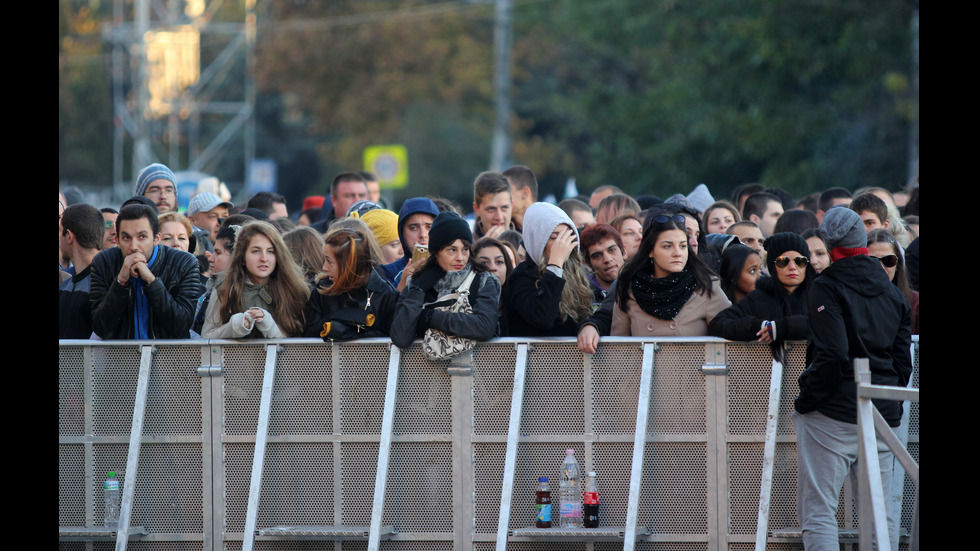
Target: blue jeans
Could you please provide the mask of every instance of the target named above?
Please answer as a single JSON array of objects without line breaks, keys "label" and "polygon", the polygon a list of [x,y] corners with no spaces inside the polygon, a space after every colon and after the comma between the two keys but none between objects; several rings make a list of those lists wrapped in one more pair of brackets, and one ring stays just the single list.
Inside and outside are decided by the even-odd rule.
[{"label": "blue jeans", "polygon": [[[802,529],[804,548],[808,551],[840,551],[839,532],[836,512],[845,478],[858,468],[858,425],[834,420],[816,411],[802,415],[793,410],[792,417],[797,439],[797,517]],[[886,504],[890,501],[894,456],[879,435],[877,442],[878,456]],[[892,550],[898,551],[899,511],[892,507],[888,507],[889,540]]]}]

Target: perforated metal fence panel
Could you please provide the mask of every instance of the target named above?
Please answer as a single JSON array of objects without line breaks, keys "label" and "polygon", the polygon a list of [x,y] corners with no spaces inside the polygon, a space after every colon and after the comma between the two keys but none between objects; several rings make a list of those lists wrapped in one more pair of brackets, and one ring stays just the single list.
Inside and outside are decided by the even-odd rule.
[{"label": "perforated metal fence panel", "polygon": [[[59,357],[59,526],[101,526],[103,509],[101,484],[107,471],[125,473],[142,344],[154,344],[131,525],[145,527],[147,534],[132,537],[128,549],[242,550],[267,345],[278,344],[256,529],[284,526],[365,527],[371,522],[391,344],[385,339],[330,344],[305,338],[279,341],[203,341],[152,343],[101,343],[62,340]],[[401,351],[382,524],[395,527],[379,547],[388,550],[495,549],[518,343],[529,342],[509,523],[510,531],[534,526],[534,491],[540,476],[549,477],[557,506],[559,469],[567,448],[574,449],[583,471],[598,472],[602,526],[626,526],[644,341],[637,339],[608,339],[593,356],[580,354],[571,338],[528,341],[497,339],[474,349],[472,373],[448,373],[446,362],[429,362],[417,344]],[[636,524],[644,528],[634,548],[646,550],[752,550],[757,520],[772,359],[768,346],[707,339],[656,341]],[[784,362],[769,529],[795,526],[795,440],[790,415],[804,361],[804,343],[793,343]],[[257,535],[255,550],[367,549],[365,538],[319,540]],[[508,550],[622,550],[622,541],[551,541],[512,535]],[[59,549],[114,549],[114,540],[61,538]],[[908,429],[909,451],[917,460],[919,440],[918,404],[912,404]],[[903,528],[911,527],[914,487],[907,476],[902,491]],[[856,512],[846,491],[838,514],[841,527],[856,526]],[[770,543],[768,549],[802,549],[801,543]],[[918,387],[918,345],[913,386]]]}]

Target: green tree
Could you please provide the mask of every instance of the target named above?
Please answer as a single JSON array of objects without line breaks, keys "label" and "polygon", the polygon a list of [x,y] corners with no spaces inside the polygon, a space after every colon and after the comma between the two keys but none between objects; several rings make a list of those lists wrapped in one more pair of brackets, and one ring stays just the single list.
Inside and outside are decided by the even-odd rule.
[{"label": "green tree", "polygon": [[664,196],[688,192],[700,182],[706,182],[718,198],[735,186],[748,180],[783,188],[797,195],[837,184],[852,188],[864,185],[902,186],[906,179],[909,117],[915,116],[900,81],[910,67],[910,5],[899,2],[854,3],[839,1],[781,2],[775,0],[642,3],[614,0],[588,3],[570,0],[528,11],[514,49],[524,52],[515,101],[525,143],[537,139],[547,144],[537,166],[547,167],[543,172],[573,173],[585,189],[612,182],[635,194],[652,193]]}]

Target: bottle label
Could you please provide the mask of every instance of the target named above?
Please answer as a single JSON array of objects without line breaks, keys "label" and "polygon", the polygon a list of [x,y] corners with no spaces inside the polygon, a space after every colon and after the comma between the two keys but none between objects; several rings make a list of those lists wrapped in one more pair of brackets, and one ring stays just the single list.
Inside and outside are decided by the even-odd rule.
[{"label": "bottle label", "polygon": [[544,522],[551,522],[551,504],[536,504],[537,514],[537,521]]},{"label": "bottle label", "polygon": [[109,490],[118,490],[119,488],[119,482],[116,480],[107,480],[104,485],[104,489]]},{"label": "bottle label", "polygon": [[589,505],[595,505],[599,503],[599,496],[598,492],[584,492],[583,503]]},{"label": "bottle label", "polygon": [[561,517],[570,518],[578,518],[582,516],[582,511],[580,503],[562,503],[560,507],[560,513]]}]

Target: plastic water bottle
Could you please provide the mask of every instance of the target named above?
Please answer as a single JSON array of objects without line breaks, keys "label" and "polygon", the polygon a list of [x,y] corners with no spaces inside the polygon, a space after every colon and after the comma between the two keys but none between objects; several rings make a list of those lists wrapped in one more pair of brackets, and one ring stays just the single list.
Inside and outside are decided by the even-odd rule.
[{"label": "plastic water bottle", "polygon": [[114,530],[118,529],[120,513],[120,485],[115,472],[108,472],[104,487],[105,510],[104,523],[105,528]]},{"label": "plastic water bottle", "polygon": [[582,497],[579,465],[575,458],[573,449],[566,449],[566,457],[561,465],[560,488],[560,528],[577,528],[582,527]]}]

